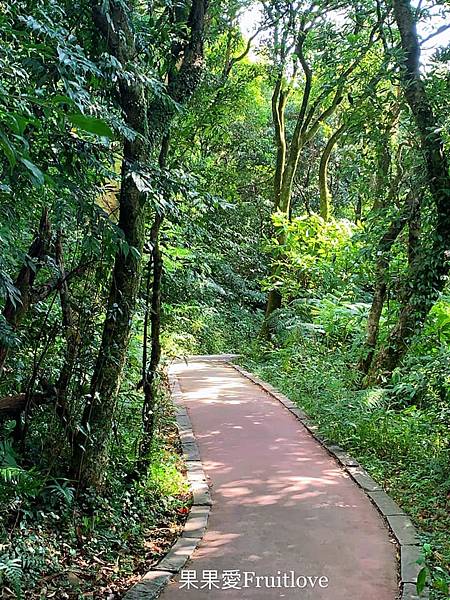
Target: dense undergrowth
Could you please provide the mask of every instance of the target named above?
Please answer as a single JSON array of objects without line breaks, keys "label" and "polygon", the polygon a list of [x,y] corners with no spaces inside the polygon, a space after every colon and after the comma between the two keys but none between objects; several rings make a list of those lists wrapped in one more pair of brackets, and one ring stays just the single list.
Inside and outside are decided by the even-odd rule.
[{"label": "dense undergrowth", "polygon": [[[1,598],[55,598],[59,600],[88,598],[117,599],[153,564],[165,554],[179,533],[188,511],[190,497],[187,485],[182,473],[183,463],[178,451],[178,436],[167,394],[165,390],[160,399],[159,429],[154,441],[151,465],[148,474],[137,478],[131,470],[133,450],[138,438],[139,413],[137,399],[130,401],[130,394],[122,406],[121,428],[116,431],[112,452],[113,464],[105,484],[108,493],[79,492],[74,481],[54,476],[55,468],[47,462],[45,468],[27,467],[7,440],[0,445],[0,579],[2,586]],[[50,461],[55,448],[40,448],[34,443],[42,434],[39,427],[30,438],[28,452],[41,451]]]}]

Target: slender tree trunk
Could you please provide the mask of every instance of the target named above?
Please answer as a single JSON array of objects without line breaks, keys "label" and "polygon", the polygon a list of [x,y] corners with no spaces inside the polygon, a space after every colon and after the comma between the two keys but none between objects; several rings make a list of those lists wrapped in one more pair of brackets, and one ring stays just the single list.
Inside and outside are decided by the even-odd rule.
[{"label": "slender tree trunk", "polygon": [[134,314],[137,294],[139,288],[141,265],[140,257],[143,249],[144,231],[144,208],[145,199],[142,192],[138,190],[131,176],[131,167],[137,160],[142,159],[140,143],[134,148],[134,142],[127,142],[123,158],[119,227],[123,233],[125,243],[128,245],[128,251],[120,250],[116,256],[101,344],[91,383],[90,396],[84,410],[81,427],[74,450],[75,467],[83,486],[99,487],[102,483],[106,468],[108,456],[108,443],[116,410],[116,401],[127,352],[132,320]]},{"label": "slender tree trunk", "polygon": [[341,125],[330,137],[325,147],[321,157],[319,168],[319,180],[320,202],[320,216],[326,221],[328,221],[330,217],[331,195],[328,185],[328,166],[331,154],[338,140],[345,130],[345,125]]},{"label": "slender tree trunk", "polygon": [[[143,435],[140,448],[141,467],[147,467],[150,461],[151,448],[155,427],[157,399],[158,395],[157,384],[157,372],[161,357],[161,342],[160,337],[162,296],[161,291],[163,268],[163,260],[160,245],[160,233],[164,218],[163,212],[156,212],[150,234],[150,243],[151,253],[148,265],[148,274],[146,296],[146,309],[144,327],[143,378],[144,401],[142,413]],[[159,165],[161,169],[165,169],[170,143],[170,136],[168,132],[163,139],[159,159]],[[149,320],[151,325],[151,342],[150,361],[147,363],[148,331]],[[151,275],[153,270],[153,280],[150,287]]]},{"label": "slender tree trunk", "polygon": [[369,312],[367,324],[367,334],[358,368],[363,374],[367,374],[371,365],[373,358],[378,338],[380,320],[386,296],[387,289],[388,269],[390,260],[389,255],[390,250],[400,234],[406,223],[407,219],[407,215],[405,211],[391,223],[389,228],[383,236],[378,244],[377,257],[375,271],[375,284],[372,304]]},{"label": "slender tree trunk", "polygon": [[[140,449],[140,455],[143,460],[143,466],[149,464],[151,448],[156,421],[157,400],[158,396],[157,383],[158,369],[161,357],[161,343],[160,339],[161,323],[163,259],[160,246],[160,233],[165,215],[161,212],[157,212],[151,229],[150,242],[152,255],[149,264],[149,269],[153,266],[153,277],[151,293],[151,349],[149,366],[146,364],[147,348],[144,353],[143,376],[144,401],[142,413],[143,425],[143,436]],[[168,83],[169,95],[180,104],[185,103],[192,95],[200,82],[203,66],[203,33],[207,4],[206,0],[193,0],[188,22],[191,34],[189,42],[184,49],[184,56],[180,70],[173,69],[169,72]],[[167,128],[162,138],[159,159],[159,169],[165,169],[170,146],[170,132]],[[180,49],[176,43],[173,48],[173,55],[174,63],[178,58]],[[148,313],[146,326],[146,331],[148,327]],[[147,330],[144,336],[147,338]]]},{"label": "slender tree trunk", "polygon": [[[377,165],[376,170],[373,211],[377,211],[389,205],[397,191],[398,184],[401,180],[397,177],[393,177],[391,172],[392,168],[392,138],[398,124],[401,103],[397,101],[394,105],[388,108],[386,120],[384,124],[380,123],[381,130],[376,155],[376,161]],[[401,172],[401,161],[399,155],[397,161],[398,172]],[[398,88],[398,94],[401,89]]]},{"label": "slender tree trunk", "polygon": [[411,292],[409,299],[401,309],[398,321],[391,333],[388,343],[380,351],[374,362],[371,379],[379,381],[389,376],[405,353],[414,334],[423,323],[429,311],[437,299],[446,282],[449,270],[448,250],[450,246],[450,178],[448,161],[440,131],[420,75],[419,61],[420,57],[420,48],[414,14],[409,0],[394,0],[394,12],[405,56],[405,61],[402,71],[402,86],[420,135],[420,142],[426,165],[429,187],[436,210],[436,224],[431,248],[423,249],[415,256],[410,269],[409,285]]},{"label": "slender tree trunk", "polygon": [[[286,162],[286,155],[287,147],[285,133],[285,111],[288,95],[288,90],[283,89],[283,75],[280,73],[273,92],[272,99],[272,116],[274,125],[277,150],[275,171],[274,178],[274,210],[283,210],[281,203],[281,193],[282,183]],[[270,316],[273,312],[281,307],[282,299],[280,292],[276,289],[271,289],[268,293],[266,305],[265,316],[260,334],[263,339],[269,339],[271,332]],[[272,278],[276,276],[276,267],[272,266],[271,271]],[[283,243],[283,239],[279,239],[279,243]]]},{"label": "slender tree trunk", "polygon": [[280,206],[280,198],[283,175],[285,167],[287,146],[285,136],[285,111],[288,95],[288,91],[283,88],[283,78],[280,72],[274,91],[272,98],[272,116],[274,125],[277,150],[275,174],[274,179],[274,205],[276,211]]},{"label": "slender tree trunk", "polygon": [[[38,232],[31,245],[27,253],[27,258],[24,264],[20,270],[16,279],[14,285],[19,294],[20,298],[13,302],[10,298],[7,298],[3,311],[3,317],[14,332],[17,329],[30,307],[32,300],[31,295],[34,282],[37,274],[41,266],[41,261],[45,257],[49,250],[51,231],[47,207],[42,211]],[[5,364],[9,349],[8,345],[1,341],[0,346],[0,375],[1,375]],[[29,264],[33,261],[33,265]]]},{"label": "slender tree trunk", "polygon": [[161,288],[163,268],[163,263],[159,239],[160,230],[163,222],[163,215],[157,214],[151,230],[150,241],[152,248],[152,256],[153,278],[151,292],[150,320],[151,326],[151,348],[149,365],[145,365],[144,383],[143,387],[144,395],[144,400],[142,417],[143,423],[143,436],[140,453],[145,464],[149,464],[151,447],[155,426],[157,399],[157,376],[161,355],[160,331],[161,327]]}]

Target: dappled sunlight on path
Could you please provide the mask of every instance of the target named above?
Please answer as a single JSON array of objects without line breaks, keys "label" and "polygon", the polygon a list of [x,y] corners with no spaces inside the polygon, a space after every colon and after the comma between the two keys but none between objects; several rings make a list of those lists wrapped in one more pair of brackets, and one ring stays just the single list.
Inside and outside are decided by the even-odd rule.
[{"label": "dappled sunlight on path", "polygon": [[[210,486],[213,502],[207,533],[186,568],[195,571],[199,581],[196,589],[181,588],[179,574],[163,593],[163,599],[202,598],[252,599],[299,598],[323,600],[394,600],[397,594],[395,549],[381,518],[366,496],[299,422],[275,399],[227,365],[200,361],[175,366]],[[221,589],[216,586],[200,588],[202,573],[213,570],[219,578],[224,571],[239,570],[242,580],[244,571],[269,576],[295,571],[296,575],[328,578],[327,586],[310,585],[299,588],[256,585],[253,580],[246,588]]]}]

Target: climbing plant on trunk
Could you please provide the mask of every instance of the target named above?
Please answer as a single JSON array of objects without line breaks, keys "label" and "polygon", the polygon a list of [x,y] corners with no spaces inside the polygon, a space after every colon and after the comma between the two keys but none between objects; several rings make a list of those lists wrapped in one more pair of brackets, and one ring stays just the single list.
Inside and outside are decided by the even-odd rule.
[{"label": "climbing plant on trunk", "polygon": [[[148,188],[142,184],[141,173],[145,176],[153,151],[158,147],[174,114],[174,104],[157,97],[150,101],[149,88],[145,86],[141,77],[136,71],[134,77],[120,77],[118,84],[119,103],[126,124],[134,133],[124,140],[121,176],[121,186],[119,199],[120,213],[118,225],[124,236],[116,254],[101,343],[92,377],[89,398],[84,409],[80,429],[75,441],[73,468],[83,486],[100,487],[108,459],[108,444],[116,408],[116,401],[127,352],[132,320],[135,309],[141,274],[141,260],[145,236],[145,220],[149,213],[148,200]],[[108,50],[120,63],[125,71],[133,68],[133,62],[138,51],[138,41],[132,24],[133,8],[121,2],[109,2],[109,11],[104,4],[94,6],[93,18]],[[174,19],[178,28],[185,24],[189,30],[188,40],[180,42],[175,35],[172,47],[177,50],[178,91],[180,95],[191,87],[197,79],[201,66],[199,62],[199,51],[202,47],[202,37],[206,6],[205,0],[193,0],[191,4],[176,6]],[[169,60],[168,69],[172,70],[173,66]]]},{"label": "climbing plant on trunk", "polygon": [[439,124],[434,114],[420,70],[420,45],[417,32],[416,17],[409,0],[394,0],[395,18],[400,35],[404,58],[401,70],[403,91],[418,131],[419,141],[426,167],[427,182],[433,202],[435,212],[433,230],[433,237],[431,245],[423,244],[420,252],[414,253],[405,288],[404,301],[396,324],[391,331],[386,345],[382,347],[375,358],[371,372],[371,380],[378,380],[389,376],[405,353],[413,336],[423,323],[429,311],[437,299],[446,282],[449,270],[448,250],[450,246],[450,182],[449,165]]}]

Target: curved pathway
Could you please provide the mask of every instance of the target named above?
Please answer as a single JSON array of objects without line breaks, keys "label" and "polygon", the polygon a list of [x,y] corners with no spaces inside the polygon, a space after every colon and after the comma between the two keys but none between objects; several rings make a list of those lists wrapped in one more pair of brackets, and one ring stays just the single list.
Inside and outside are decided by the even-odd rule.
[{"label": "curved pathway", "polygon": [[205,536],[185,568],[162,592],[163,600],[199,599],[230,600],[246,599],[365,600],[394,600],[398,596],[396,550],[382,519],[367,497],[295,417],[275,399],[228,365],[199,359],[186,365],[181,363],[175,367],[210,486],[213,504]]}]

